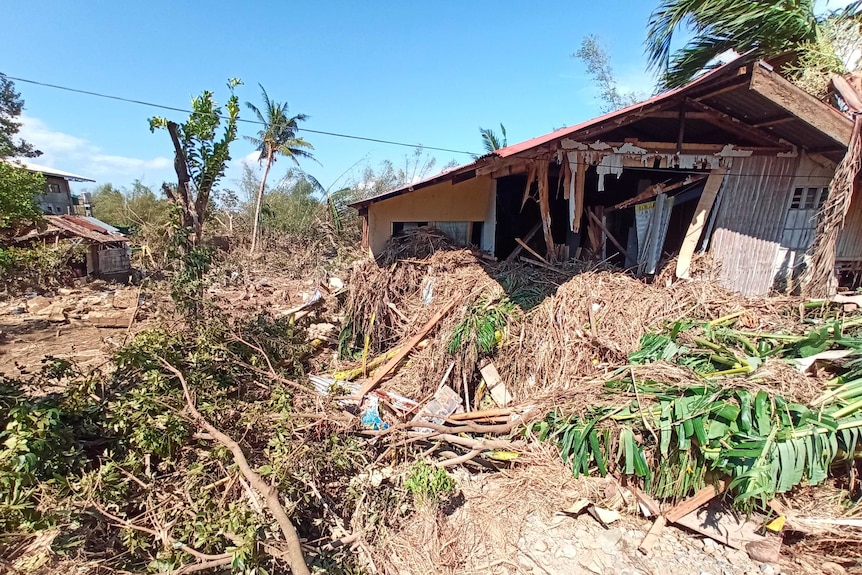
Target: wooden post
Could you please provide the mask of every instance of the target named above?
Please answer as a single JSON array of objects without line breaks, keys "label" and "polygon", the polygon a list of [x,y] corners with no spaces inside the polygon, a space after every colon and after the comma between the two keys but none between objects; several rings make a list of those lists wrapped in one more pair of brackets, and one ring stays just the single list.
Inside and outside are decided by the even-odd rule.
[{"label": "wooden post", "polygon": [[581,154],[578,154],[578,158],[575,176],[575,210],[573,220],[572,232],[577,233],[580,231],[581,221],[583,215],[584,209],[585,175],[586,169],[586,165]]},{"label": "wooden post", "polygon": [[708,215],[712,209],[726,173],[726,168],[719,168],[711,171],[706,182],[691,223],[687,231],[677,258],[676,276],[680,278],[689,278],[689,271],[691,260],[696,249],[698,240],[706,223]]}]

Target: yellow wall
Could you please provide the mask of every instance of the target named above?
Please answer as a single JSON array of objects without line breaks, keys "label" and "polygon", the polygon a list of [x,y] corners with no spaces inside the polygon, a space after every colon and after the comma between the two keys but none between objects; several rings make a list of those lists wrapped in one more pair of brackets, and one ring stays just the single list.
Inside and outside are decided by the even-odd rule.
[{"label": "yellow wall", "polygon": [[485,221],[492,217],[492,201],[493,179],[489,177],[478,177],[453,185],[448,181],[437,184],[374,203],[369,206],[368,222],[369,228],[369,242],[372,252],[376,255],[383,250],[392,233],[392,222],[446,222]]}]

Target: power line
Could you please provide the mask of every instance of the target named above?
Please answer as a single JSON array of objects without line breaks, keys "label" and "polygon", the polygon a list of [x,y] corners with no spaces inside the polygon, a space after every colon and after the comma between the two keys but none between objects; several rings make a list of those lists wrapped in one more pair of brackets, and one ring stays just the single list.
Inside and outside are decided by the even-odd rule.
[{"label": "power line", "polygon": [[[10,76],[5,76],[11,80],[76,93],[151,107],[155,108],[184,113],[192,113],[191,110],[158,104],[150,102],[122,97],[27,79]],[[405,147],[471,155],[476,156],[471,152],[395,141],[312,129],[297,126],[298,131],[371,142]],[[769,174],[765,173],[753,174],[737,174],[727,173],[724,177],[736,177],[740,178],[753,177],[797,178],[796,174]],[[677,173],[703,174],[703,171],[672,168],[660,169],[645,166],[632,169],[638,169],[662,171]],[[239,118],[238,122],[260,125],[266,125],[257,120]],[[814,180],[832,180],[831,176],[811,176],[801,179]],[[600,161],[592,166],[619,167],[613,164],[606,164]],[[225,119],[225,115],[218,118]]]},{"label": "power line", "polygon": [[[10,80],[76,93],[161,109],[166,110],[191,114],[191,110],[158,104],[150,102],[117,96],[27,79],[10,76],[6,76]],[[297,127],[298,131],[356,140],[413,148],[461,154],[474,155],[472,152],[438,147],[421,145],[369,137],[344,134],[336,132],[317,130],[301,127]],[[239,118],[238,122],[261,125],[266,125],[260,121]],[[225,119],[224,115],[218,117]]]}]

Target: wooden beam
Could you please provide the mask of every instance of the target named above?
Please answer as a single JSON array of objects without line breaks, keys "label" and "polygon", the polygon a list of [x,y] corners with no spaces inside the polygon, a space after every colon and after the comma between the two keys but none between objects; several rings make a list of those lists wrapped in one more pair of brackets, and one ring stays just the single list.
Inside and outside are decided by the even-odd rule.
[{"label": "wooden beam", "polygon": [[[523,248],[517,237],[516,240],[519,244],[519,245],[515,247],[505,261],[510,262],[514,261]],[[541,227],[541,221],[539,221],[528,233],[523,240],[524,243],[529,242],[532,238],[538,231]]]},{"label": "wooden beam", "polygon": [[700,95],[693,98],[697,101],[701,101],[727,93],[744,87],[748,87],[749,83],[747,79],[741,81],[735,80],[722,87],[718,87],[712,91]]},{"label": "wooden beam", "polygon": [[781,77],[776,73],[768,71],[759,66],[755,66],[750,83],[751,90],[785,109],[792,115],[820,131],[829,137],[845,146],[849,144],[853,125],[852,121],[844,116],[839,112]]},{"label": "wooden beam", "polygon": [[698,178],[688,179],[665,186],[669,180],[650,186],[642,192],[634,197],[619,203],[605,210],[607,212],[626,208],[638,203],[643,202],[656,196],[661,193],[668,193],[683,187],[697,183],[706,178],[708,176],[696,177]]},{"label": "wooden beam", "polygon": [[[705,104],[692,100],[687,103],[695,109],[705,112],[708,116],[707,121],[724,130],[742,137],[773,146],[779,147],[783,145],[778,139],[771,135],[749,125],[730,115]],[[785,147],[789,150],[793,147],[789,145]]]},{"label": "wooden beam", "polygon": [[685,132],[686,112],[686,103],[687,102],[683,101],[678,112],[678,129],[677,148],[677,152],[681,152],[683,144]]},{"label": "wooden beam", "polygon": [[572,230],[575,233],[579,233],[584,210],[585,183],[586,171],[586,163],[581,155],[579,155],[575,177],[575,209]]},{"label": "wooden beam", "polygon": [[[679,111],[659,111],[661,112],[650,113],[647,117],[653,119],[679,119]],[[686,112],[686,119],[697,120],[706,120],[707,114],[700,112]]]},{"label": "wooden beam", "polygon": [[587,211],[589,216],[599,227],[607,238],[610,240],[623,256],[623,257],[628,258],[628,255],[626,251],[613,235],[609,231],[602,221],[591,211]]},{"label": "wooden beam", "polygon": [[[702,155],[711,155],[722,151],[727,144],[694,144],[690,143],[683,145],[681,154]],[[675,142],[662,142],[640,141],[634,143],[636,145],[647,150],[647,153],[662,153],[673,154],[677,153]],[[780,153],[787,153],[788,146],[737,146],[733,149],[740,151],[751,151],[753,155],[774,155]],[[618,147],[622,145],[622,142],[606,142],[610,147]]]},{"label": "wooden beam", "polygon": [[634,110],[620,117],[616,117],[594,127],[581,131],[576,134],[571,136],[581,140],[592,139],[599,135],[628,125],[649,117],[654,113],[675,108],[680,104],[680,99],[673,99],[668,101]]},{"label": "wooden beam", "polygon": [[522,248],[542,262],[548,265],[551,265],[549,261],[548,261],[537,252],[531,248],[521,239],[516,237],[515,240],[519,245]]},{"label": "wooden beam", "polygon": [[359,390],[350,398],[354,399],[361,400],[367,393],[376,387],[389,372],[391,372],[434,327],[460,300],[460,297],[455,297],[441,309],[403,346],[398,351],[382,368],[376,371],[373,377],[363,384]]},{"label": "wooden beam", "polygon": [[719,481],[718,487],[709,485],[696,493],[691,497],[681,502],[664,514],[668,521],[674,523],[711,500],[724,491],[726,487],[724,481]]},{"label": "wooden beam", "polygon": [[495,178],[518,174],[522,174],[527,172],[529,160],[518,158],[513,161],[505,161],[502,164],[496,163],[484,166],[476,169],[476,175],[481,176],[488,175]]},{"label": "wooden beam", "polygon": [[689,278],[689,269],[693,255],[697,246],[697,242],[706,224],[709,213],[713,207],[726,173],[726,168],[711,169],[691,222],[685,236],[677,258],[676,276],[680,278]]},{"label": "wooden beam", "polygon": [[781,117],[775,118],[768,120],[763,121],[753,124],[752,123],[752,127],[757,128],[771,127],[792,121],[796,119],[794,116],[783,116]]}]

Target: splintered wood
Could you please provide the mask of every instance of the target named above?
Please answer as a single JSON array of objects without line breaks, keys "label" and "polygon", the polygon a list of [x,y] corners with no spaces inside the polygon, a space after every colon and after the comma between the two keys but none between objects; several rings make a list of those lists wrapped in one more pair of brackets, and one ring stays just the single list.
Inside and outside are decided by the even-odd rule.
[{"label": "splintered wood", "polygon": [[460,298],[455,298],[447,304],[431,318],[409,342],[399,349],[398,353],[383,367],[376,372],[373,377],[363,384],[361,388],[356,392],[355,397],[360,399],[380,383],[384,377],[398,365],[410,352],[434,327],[460,300]]}]

